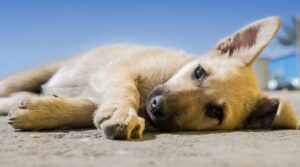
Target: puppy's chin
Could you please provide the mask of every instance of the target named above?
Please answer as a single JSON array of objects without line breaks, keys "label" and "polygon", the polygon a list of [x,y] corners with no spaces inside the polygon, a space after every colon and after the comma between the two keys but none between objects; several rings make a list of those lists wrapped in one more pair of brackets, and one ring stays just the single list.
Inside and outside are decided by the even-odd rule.
[{"label": "puppy's chin", "polygon": [[[145,117],[146,123],[149,127],[155,131],[159,131],[170,132],[176,131],[177,129],[174,123],[173,118],[174,117],[169,116],[162,119],[158,118],[152,117],[148,110],[145,113]],[[148,131],[148,128],[147,129]]]},{"label": "puppy's chin", "polygon": [[148,111],[149,110],[145,111],[145,116],[146,126],[146,130],[149,131],[160,131],[159,128],[158,129],[155,123],[152,119]]}]

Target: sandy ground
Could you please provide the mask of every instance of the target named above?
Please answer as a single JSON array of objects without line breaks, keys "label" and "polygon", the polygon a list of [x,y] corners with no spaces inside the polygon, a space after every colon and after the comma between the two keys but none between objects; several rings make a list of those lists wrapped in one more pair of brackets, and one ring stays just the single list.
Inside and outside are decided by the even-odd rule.
[{"label": "sandy ground", "polygon": [[[113,141],[105,139],[97,130],[62,131],[48,132],[17,132],[7,125],[7,117],[0,117],[0,167],[23,166],[35,166],[39,167],[48,166],[109,166],[178,166],[238,166],[265,166],[280,167],[284,166],[293,167],[300,166],[300,130],[263,131],[208,132],[185,132],[169,134],[146,133],[143,140],[135,141]],[[300,92],[275,92],[285,96],[290,100],[300,121]]]}]

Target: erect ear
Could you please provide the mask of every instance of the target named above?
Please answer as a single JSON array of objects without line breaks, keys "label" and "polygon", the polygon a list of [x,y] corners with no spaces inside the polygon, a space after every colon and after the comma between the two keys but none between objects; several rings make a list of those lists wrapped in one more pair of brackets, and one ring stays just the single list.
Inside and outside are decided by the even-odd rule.
[{"label": "erect ear", "polygon": [[269,18],[262,19],[248,25],[232,35],[220,40],[215,49],[218,55],[222,55],[225,56],[238,58],[246,64],[246,65],[251,64],[260,53],[268,44],[276,34],[281,24],[279,17],[267,17]]},{"label": "erect ear", "polygon": [[269,97],[263,97],[257,100],[256,104],[253,109],[251,113],[249,115],[246,121],[245,127],[247,128],[262,129],[268,129],[272,128],[283,129],[297,129],[298,125],[296,117],[290,105],[287,100],[283,97],[277,96],[271,96]]}]

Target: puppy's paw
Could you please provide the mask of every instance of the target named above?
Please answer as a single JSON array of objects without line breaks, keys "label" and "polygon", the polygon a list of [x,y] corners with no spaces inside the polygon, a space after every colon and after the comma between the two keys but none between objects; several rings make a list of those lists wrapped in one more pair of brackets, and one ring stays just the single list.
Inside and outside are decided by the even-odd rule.
[{"label": "puppy's paw", "polygon": [[9,103],[8,98],[1,98],[0,96],[0,116],[6,116],[8,114],[9,110],[8,103]]},{"label": "puppy's paw", "polygon": [[144,119],[137,116],[135,111],[133,109],[129,109],[129,111],[116,111],[113,116],[109,119],[104,121],[100,126],[105,136],[110,139],[137,139],[142,138],[142,135],[145,128],[145,123]]},{"label": "puppy's paw", "polygon": [[10,124],[13,128],[17,129],[28,130],[32,130],[51,129],[60,124],[60,122],[63,122],[63,118],[59,116],[58,112],[62,109],[60,109],[60,104],[56,98],[52,97],[44,97],[42,98],[28,98],[24,100],[20,103],[15,105],[10,111],[8,117],[9,115],[9,120],[8,124]]},{"label": "puppy's paw", "polygon": [[116,110],[116,108],[104,108],[106,109],[100,108],[98,112],[97,110],[95,113],[94,120],[94,126],[95,124],[96,128],[101,129],[101,127],[102,123],[110,119],[113,115]]},{"label": "puppy's paw", "polygon": [[33,119],[31,119],[37,116],[35,115],[39,113],[38,112],[33,106],[35,105],[28,99],[24,100],[19,104],[16,104],[10,111],[8,117],[9,115],[9,120],[8,124],[10,124],[13,128],[18,129],[25,129],[23,130],[35,129],[35,127],[36,126],[32,125]]}]

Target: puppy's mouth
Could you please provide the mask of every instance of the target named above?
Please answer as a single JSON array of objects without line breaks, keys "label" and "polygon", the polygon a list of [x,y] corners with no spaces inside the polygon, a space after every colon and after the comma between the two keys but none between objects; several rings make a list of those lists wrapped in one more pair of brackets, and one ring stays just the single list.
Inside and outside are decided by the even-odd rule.
[{"label": "puppy's mouth", "polygon": [[145,115],[146,122],[148,123],[150,127],[155,128],[157,130],[159,130],[159,128],[156,124],[151,117],[151,115],[150,115],[148,110],[146,110]]},{"label": "puppy's mouth", "polygon": [[162,115],[158,116],[153,114],[153,111],[150,110],[149,105],[152,105],[148,103],[147,108],[145,114],[145,118],[149,125],[157,130],[162,131],[175,131],[176,129],[174,125],[175,125],[173,120],[173,116],[169,115]]}]

